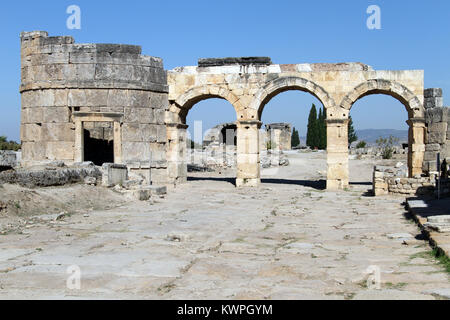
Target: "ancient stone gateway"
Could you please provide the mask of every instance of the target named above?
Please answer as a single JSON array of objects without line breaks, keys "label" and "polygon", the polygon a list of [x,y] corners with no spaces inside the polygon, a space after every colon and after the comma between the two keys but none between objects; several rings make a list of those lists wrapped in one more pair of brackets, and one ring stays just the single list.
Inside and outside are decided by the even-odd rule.
[{"label": "ancient stone gateway", "polygon": [[282,92],[290,90],[298,90],[310,93],[320,100],[326,110],[328,147],[327,152],[327,189],[341,189],[349,186],[348,161],[348,121],[350,109],[355,102],[365,96],[373,94],[385,94],[394,97],[404,105],[408,113],[409,137],[409,150],[408,163],[410,176],[421,174],[425,147],[425,128],[423,102],[424,88],[423,80],[424,76],[423,71],[377,71],[366,65],[358,63],[320,64],[296,64],[280,65],[272,64],[269,58],[231,58],[227,59],[201,59],[198,66],[184,67],[177,68],[168,72],[169,98],[170,107],[166,117],[168,140],[169,178],[176,181],[186,181],[184,154],[186,130],[186,117],[189,111],[197,102],[210,98],[221,98],[231,103],[236,111],[237,125],[237,186],[257,186],[260,182],[259,136],[258,131],[261,126],[261,116],[265,106],[273,97]]},{"label": "ancient stone gateway", "polygon": [[360,63],[318,64],[272,64],[270,58],[201,59],[198,66],[182,67],[169,71],[164,71],[162,59],[143,55],[139,46],[100,44],[76,44],[72,37],[49,37],[45,31],[21,33],[22,80],[20,90],[22,97],[21,138],[23,145],[23,165],[28,166],[48,161],[59,160],[70,163],[88,160],[88,153],[100,145],[109,156],[104,159],[96,159],[99,163],[112,161],[119,164],[126,164],[129,170],[140,172],[152,182],[159,184],[178,183],[187,181],[186,118],[189,111],[197,102],[210,98],[220,98],[229,101],[236,111],[237,145],[237,186],[258,186],[260,182],[260,138],[261,116],[265,106],[275,95],[288,90],[298,90],[310,93],[320,100],[326,110],[328,143],[327,156],[327,189],[345,189],[349,183],[347,126],[350,109],[358,99],[371,94],[387,94],[401,101],[408,112],[409,136],[409,176],[421,174],[425,151],[424,90],[424,71],[379,71]]}]

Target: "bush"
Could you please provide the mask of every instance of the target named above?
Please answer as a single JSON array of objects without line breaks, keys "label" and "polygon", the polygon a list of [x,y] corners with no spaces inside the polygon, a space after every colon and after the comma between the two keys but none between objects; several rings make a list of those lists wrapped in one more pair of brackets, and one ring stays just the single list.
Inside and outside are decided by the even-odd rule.
[{"label": "bush", "polygon": [[376,140],[377,145],[382,149],[382,158],[385,159],[392,159],[394,151],[394,146],[397,142],[398,144],[399,139],[394,137],[392,135],[388,138],[384,138],[380,137],[380,138]]},{"label": "bush", "polygon": [[357,149],[361,149],[366,148],[367,144],[365,141],[359,141],[357,145],[356,146]]},{"label": "bush", "polygon": [[8,150],[17,151],[21,149],[21,145],[14,141],[8,141],[6,136],[0,136],[0,150]]}]

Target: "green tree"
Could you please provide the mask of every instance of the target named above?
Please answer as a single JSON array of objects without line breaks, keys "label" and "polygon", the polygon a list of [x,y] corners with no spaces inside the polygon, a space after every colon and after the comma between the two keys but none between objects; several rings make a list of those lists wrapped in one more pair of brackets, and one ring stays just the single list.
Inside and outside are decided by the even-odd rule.
[{"label": "green tree", "polygon": [[6,136],[0,136],[0,150],[8,150],[17,151],[21,149],[21,145],[14,141],[8,141]]},{"label": "green tree", "polygon": [[307,133],[307,139],[306,144],[312,149],[318,148],[319,146],[319,124],[317,116],[317,110],[315,105],[313,104],[308,118]]},{"label": "green tree", "polygon": [[395,150],[394,145],[398,143],[399,139],[391,135],[389,138],[385,138],[381,137],[380,138],[376,140],[376,142],[379,148],[381,148],[382,154],[382,158],[385,159],[391,159]]},{"label": "green tree", "polygon": [[353,124],[352,118],[353,117],[349,116],[348,129],[348,142],[349,146],[354,142],[358,141],[358,138],[354,129]]},{"label": "green tree", "polygon": [[326,124],[326,112],[324,108],[321,108],[319,114],[318,122],[319,140],[319,149],[324,150],[326,150],[327,146],[327,134],[326,129],[327,131]]},{"label": "green tree", "polygon": [[294,126],[292,135],[291,140],[291,146],[294,147],[298,147],[300,145],[300,141],[299,134],[295,127]]}]

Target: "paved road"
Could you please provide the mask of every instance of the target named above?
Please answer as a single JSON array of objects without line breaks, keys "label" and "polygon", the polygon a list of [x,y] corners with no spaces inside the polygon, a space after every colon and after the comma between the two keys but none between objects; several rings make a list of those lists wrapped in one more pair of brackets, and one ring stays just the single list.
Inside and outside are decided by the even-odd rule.
[{"label": "paved road", "polygon": [[[165,199],[156,199],[153,203],[141,202],[110,210],[89,212],[89,216],[74,215],[56,223],[53,216],[42,216],[40,222],[24,230],[23,234],[11,234],[0,237],[0,298],[75,298],[225,299],[435,299],[429,292],[450,287],[448,274],[428,255],[429,248],[426,242],[420,239],[416,225],[404,218],[403,198],[389,196],[377,198],[365,196],[368,185],[356,184],[349,191],[327,192],[320,189],[321,183],[310,182],[321,178],[324,168],[324,158],[317,154],[314,159],[307,155],[290,155],[291,166],[282,169],[273,176],[267,171],[263,172],[264,184],[260,189],[237,189],[227,180],[196,179],[169,192]],[[81,290],[67,289],[67,267],[77,265],[81,272]],[[356,179],[370,176],[370,166],[358,163],[354,173]],[[371,282],[367,283],[368,271],[375,279],[379,271],[380,290]]]}]

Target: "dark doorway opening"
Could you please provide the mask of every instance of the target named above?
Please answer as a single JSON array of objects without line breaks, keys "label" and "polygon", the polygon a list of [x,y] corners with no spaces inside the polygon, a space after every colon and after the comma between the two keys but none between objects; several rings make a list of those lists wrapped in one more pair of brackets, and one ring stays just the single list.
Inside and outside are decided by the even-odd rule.
[{"label": "dark doorway opening", "polygon": [[91,136],[90,130],[84,130],[84,161],[92,161],[95,165],[100,166],[106,163],[114,163],[114,140],[99,139]]}]

